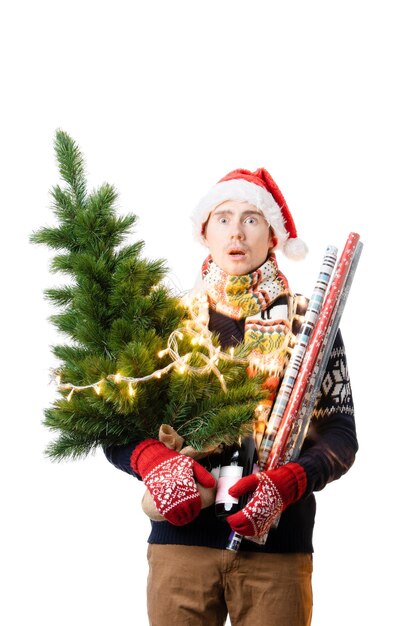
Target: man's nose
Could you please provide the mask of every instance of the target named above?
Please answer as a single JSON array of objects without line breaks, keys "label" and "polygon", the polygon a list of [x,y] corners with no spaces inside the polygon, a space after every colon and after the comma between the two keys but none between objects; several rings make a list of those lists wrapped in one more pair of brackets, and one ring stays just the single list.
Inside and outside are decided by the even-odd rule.
[{"label": "man's nose", "polygon": [[231,230],[231,237],[235,239],[244,239],[245,235],[244,230],[240,221],[235,221],[237,222],[233,222]]}]

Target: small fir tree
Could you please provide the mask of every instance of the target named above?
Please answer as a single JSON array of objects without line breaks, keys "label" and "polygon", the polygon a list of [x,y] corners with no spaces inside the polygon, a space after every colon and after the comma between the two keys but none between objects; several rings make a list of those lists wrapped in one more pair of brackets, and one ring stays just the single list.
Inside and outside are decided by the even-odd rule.
[{"label": "small fir tree", "polygon": [[[137,220],[133,214],[118,217],[115,206],[117,194],[113,186],[105,184],[88,194],[83,157],[76,143],[64,131],[56,131],[55,150],[60,173],[65,185],[52,188],[52,208],[58,222],[56,226],[42,228],[31,234],[31,242],[46,245],[55,251],[50,270],[69,276],[68,285],[45,290],[45,295],[60,311],[49,319],[68,341],[52,348],[60,363],[56,371],[60,378],[59,395],[53,405],[45,410],[44,425],[59,435],[47,446],[46,454],[53,459],[81,458],[100,445],[123,444],[149,436],[156,437],[161,423],[170,424],[186,439],[186,443],[198,449],[236,441],[250,430],[256,404],[266,396],[261,384],[264,376],[247,377],[244,346],[236,347],[236,358],[218,359],[215,350],[220,350],[216,337],[204,329],[210,348],[199,346],[193,315],[163,282],[168,270],[163,260],[152,261],[142,257],[143,241],[126,245],[126,240]],[[173,337],[186,359],[173,363],[168,341]],[[149,376],[148,380],[134,384],[125,378],[140,378]],[[165,367],[169,370],[159,377],[158,372]],[[124,377],[119,383],[116,372]]]}]

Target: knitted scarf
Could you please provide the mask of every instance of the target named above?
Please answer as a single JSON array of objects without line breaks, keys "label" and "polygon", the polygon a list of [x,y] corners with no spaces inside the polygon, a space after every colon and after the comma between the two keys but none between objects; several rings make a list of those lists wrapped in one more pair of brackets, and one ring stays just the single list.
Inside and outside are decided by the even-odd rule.
[{"label": "knitted scarf", "polygon": [[210,255],[203,263],[202,272],[203,285],[211,308],[234,319],[245,319],[245,327],[244,340],[250,349],[250,363],[253,368],[267,371],[279,377],[287,360],[287,347],[290,334],[290,323],[288,319],[288,305],[274,305],[278,298],[289,294],[287,278],[279,271],[275,255],[271,254],[262,266],[256,270],[246,275],[229,275],[218,267]]}]

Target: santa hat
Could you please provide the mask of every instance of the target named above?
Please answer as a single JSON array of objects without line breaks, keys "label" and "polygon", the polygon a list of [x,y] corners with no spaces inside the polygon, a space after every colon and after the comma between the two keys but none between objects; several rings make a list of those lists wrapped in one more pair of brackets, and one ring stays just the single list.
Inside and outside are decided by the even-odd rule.
[{"label": "santa hat", "polygon": [[225,176],[203,197],[195,208],[191,217],[194,228],[194,233],[199,241],[204,242],[204,227],[212,211],[221,203],[228,200],[245,201],[257,207],[262,213],[278,238],[278,249],[282,250],[287,257],[293,259],[303,259],[308,251],[306,244],[297,237],[297,232],[293,219],[286,202],[279,188],[267,170],[262,167],[253,172],[245,169],[236,169]]}]

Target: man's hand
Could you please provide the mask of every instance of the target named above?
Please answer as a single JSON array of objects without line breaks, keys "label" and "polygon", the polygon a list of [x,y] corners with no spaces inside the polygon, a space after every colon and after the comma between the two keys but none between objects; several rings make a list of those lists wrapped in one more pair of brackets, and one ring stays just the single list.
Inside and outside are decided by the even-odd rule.
[{"label": "man's hand", "polygon": [[231,496],[238,498],[244,494],[254,492],[252,497],[246,506],[240,511],[228,517],[227,520],[232,529],[244,536],[262,536],[267,532],[275,518],[285,510],[288,506],[301,498],[306,490],[307,481],[304,469],[296,463],[289,463],[274,470],[255,473],[241,479],[228,490]]},{"label": "man's hand", "polygon": [[169,449],[162,443],[152,438],[144,441],[136,447],[131,456],[131,465],[134,471],[139,474],[150,493],[160,514],[168,521],[175,525],[181,526],[190,522],[197,517],[201,509],[201,499],[197,488],[196,480],[204,487],[213,488],[216,483],[214,477],[197,462],[188,456]]}]

